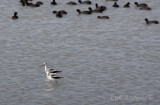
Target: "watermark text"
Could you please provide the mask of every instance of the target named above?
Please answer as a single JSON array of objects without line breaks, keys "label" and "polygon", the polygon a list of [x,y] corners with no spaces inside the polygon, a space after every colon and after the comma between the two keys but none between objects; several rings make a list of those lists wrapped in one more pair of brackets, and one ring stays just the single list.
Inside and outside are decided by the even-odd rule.
[{"label": "watermark text", "polygon": [[124,101],[135,102],[139,102],[150,101],[154,98],[153,97],[152,95],[145,95],[141,96],[135,95],[114,95],[116,96],[112,95],[110,98],[111,101]]}]

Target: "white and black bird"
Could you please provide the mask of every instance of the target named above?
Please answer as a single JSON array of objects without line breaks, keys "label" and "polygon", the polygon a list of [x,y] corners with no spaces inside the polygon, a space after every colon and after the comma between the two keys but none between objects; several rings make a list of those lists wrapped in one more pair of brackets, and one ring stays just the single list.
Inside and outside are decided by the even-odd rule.
[{"label": "white and black bird", "polygon": [[49,74],[54,74],[54,75],[63,71],[59,71],[52,69],[48,68],[47,63],[42,64],[44,65],[44,67],[46,74],[51,73]]},{"label": "white and black bird", "polygon": [[48,68],[47,63],[42,64],[44,65],[45,73],[46,71],[46,76],[49,80],[53,80],[62,78],[64,77],[57,76],[57,73],[59,73],[63,71],[59,71],[52,69]]}]

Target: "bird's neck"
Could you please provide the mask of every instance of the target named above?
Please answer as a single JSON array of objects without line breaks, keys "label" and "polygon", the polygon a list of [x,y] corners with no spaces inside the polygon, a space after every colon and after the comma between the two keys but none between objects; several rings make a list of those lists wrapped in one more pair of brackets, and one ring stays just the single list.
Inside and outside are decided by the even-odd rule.
[{"label": "bird's neck", "polygon": [[47,71],[47,65],[45,65],[45,71]]}]

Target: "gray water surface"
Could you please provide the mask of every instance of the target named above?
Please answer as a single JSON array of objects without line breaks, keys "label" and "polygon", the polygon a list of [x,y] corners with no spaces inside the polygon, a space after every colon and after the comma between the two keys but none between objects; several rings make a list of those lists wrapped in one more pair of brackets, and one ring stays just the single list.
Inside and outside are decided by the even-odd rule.
[{"label": "gray water surface", "polygon": [[[65,3],[71,0],[56,0],[60,4],[57,6],[51,6],[50,3],[53,0],[42,0],[45,4],[38,8],[24,7],[20,5],[19,0],[1,0],[0,7],[0,104],[3,105],[158,105],[160,102],[160,54],[160,25],[146,25],[144,20],[147,16],[148,19],[160,21],[160,0],[137,0],[135,1],[147,3],[152,9],[151,11],[141,11],[136,8],[133,0],[119,0],[120,8],[112,8],[113,2],[107,2],[104,0],[91,0],[96,3],[107,6],[107,10],[102,14],[82,15],[78,15],[75,9],[79,8],[86,11],[89,5],[84,5],[70,6]],[[49,67],[54,69],[63,71],[61,76],[65,77],[57,82],[47,80],[44,70],[44,67],[40,66],[45,62],[47,62]],[[69,13],[60,19],[55,17],[52,13],[53,10],[59,10],[61,9],[65,10]],[[99,15],[106,15],[110,16],[110,20],[99,20],[95,17]],[[18,12],[19,20],[12,20],[11,17],[16,10]],[[131,2],[131,8],[123,8],[123,5],[129,1]],[[94,3],[90,6],[94,8]]]}]

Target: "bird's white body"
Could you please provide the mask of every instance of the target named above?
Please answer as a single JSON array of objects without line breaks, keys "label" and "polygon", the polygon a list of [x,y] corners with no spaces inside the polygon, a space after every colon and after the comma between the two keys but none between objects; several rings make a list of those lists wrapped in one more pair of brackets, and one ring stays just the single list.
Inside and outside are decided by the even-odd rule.
[{"label": "bird's white body", "polygon": [[46,75],[47,79],[52,80],[54,80],[54,78],[52,78],[52,74],[48,73]]}]

